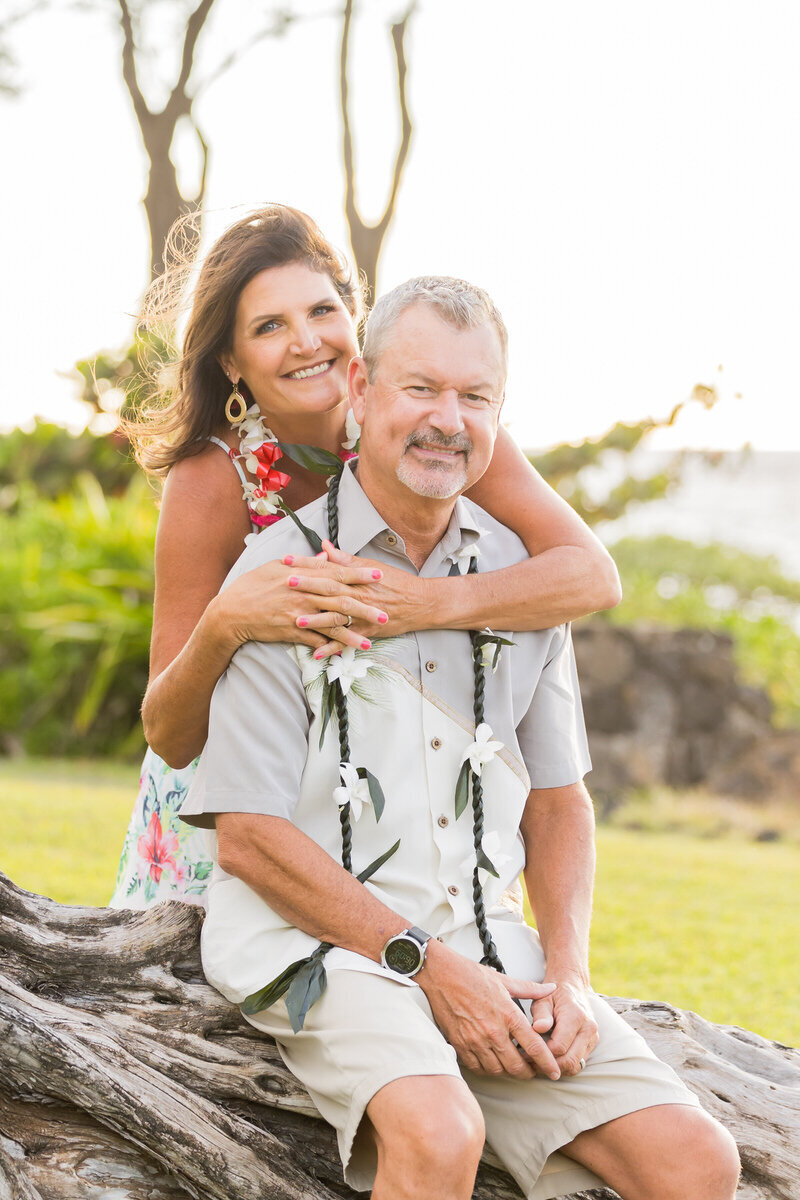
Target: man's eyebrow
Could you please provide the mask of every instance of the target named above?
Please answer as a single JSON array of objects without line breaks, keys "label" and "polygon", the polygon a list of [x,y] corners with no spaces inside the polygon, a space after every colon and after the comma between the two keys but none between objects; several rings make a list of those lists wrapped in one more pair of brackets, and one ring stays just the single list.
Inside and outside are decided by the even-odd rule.
[{"label": "man's eyebrow", "polygon": [[[440,381],[433,378],[427,375],[423,372],[411,369],[408,373],[408,378],[418,380],[427,386],[436,387],[440,387]],[[462,389],[462,394],[467,394],[477,392],[488,392],[494,395],[494,385],[485,381],[468,386],[468,388]]]}]

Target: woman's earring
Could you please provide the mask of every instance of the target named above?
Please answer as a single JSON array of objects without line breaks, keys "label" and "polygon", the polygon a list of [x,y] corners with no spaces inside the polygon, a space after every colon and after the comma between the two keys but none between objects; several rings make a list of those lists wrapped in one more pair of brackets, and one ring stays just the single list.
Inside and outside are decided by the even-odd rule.
[{"label": "woman's earring", "polygon": [[[238,389],[238,381],[233,383],[233,389],[227,401],[225,408],[225,416],[229,423],[234,426],[240,424],[245,418],[247,411],[247,405],[244,398]],[[237,408],[236,416],[233,413],[233,408],[235,404]]]}]

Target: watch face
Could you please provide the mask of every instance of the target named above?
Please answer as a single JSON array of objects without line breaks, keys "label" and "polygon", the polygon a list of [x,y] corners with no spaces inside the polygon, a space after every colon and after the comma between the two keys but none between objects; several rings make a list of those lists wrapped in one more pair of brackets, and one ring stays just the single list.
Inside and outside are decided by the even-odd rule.
[{"label": "watch face", "polygon": [[399,936],[386,947],[384,954],[386,965],[393,970],[403,974],[411,974],[419,968],[423,960],[422,949],[418,942],[409,937]]}]

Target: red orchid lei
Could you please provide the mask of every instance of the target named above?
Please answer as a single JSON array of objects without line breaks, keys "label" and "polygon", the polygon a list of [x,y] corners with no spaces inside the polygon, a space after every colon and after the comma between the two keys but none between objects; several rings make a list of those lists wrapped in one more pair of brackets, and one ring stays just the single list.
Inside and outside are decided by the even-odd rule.
[{"label": "red orchid lei", "polygon": [[[269,526],[287,515],[287,507],[280,494],[291,481],[291,476],[274,466],[285,455],[302,465],[319,470],[308,460],[308,452],[314,448],[302,446],[281,447],[276,437],[266,425],[258,406],[254,404],[247,410],[243,421],[230,427],[238,433],[240,450],[228,449],[231,460],[243,461],[247,470],[256,477],[257,482],[244,481],[243,495],[253,523],[262,527]],[[338,456],[330,455],[331,460],[344,462],[356,456],[360,431],[350,409],[346,421],[346,439]]]}]

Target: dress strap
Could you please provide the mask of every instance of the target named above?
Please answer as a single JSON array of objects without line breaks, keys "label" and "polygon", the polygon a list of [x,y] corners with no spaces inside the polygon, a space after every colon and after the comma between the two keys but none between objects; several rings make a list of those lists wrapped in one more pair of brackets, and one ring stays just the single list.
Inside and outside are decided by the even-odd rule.
[{"label": "dress strap", "polygon": [[[245,485],[249,482],[235,452],[221,439],[215,436],[211,436],[207,439],[225,451],[236,470],[242,484]],[[252,532],[256,533],[260,531],[260,525],[253,518],[253,514],[248,505],[248,514],[250,518],[251,528]]]}]

